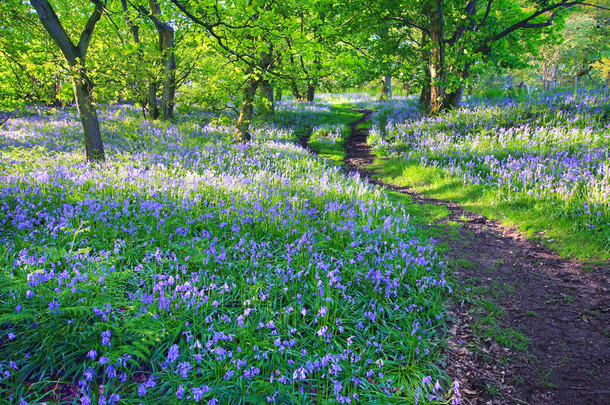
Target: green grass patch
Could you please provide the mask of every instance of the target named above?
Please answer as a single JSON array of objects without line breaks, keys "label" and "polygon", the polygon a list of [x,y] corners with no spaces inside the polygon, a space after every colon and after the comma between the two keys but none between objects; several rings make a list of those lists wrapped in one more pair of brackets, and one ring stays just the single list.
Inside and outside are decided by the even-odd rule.
[{"label": "green grass patch", "polygon": [[335,165],[342,166],[345,156],[344,142],[348,139],[351,134],[349,124],[359,119],[363,114],[344,106],[332,106],[329,112],[322,112],[316,116],[316,122],[311,131],[308,146],[320,156],[326,158]]},{"label": "green grass patch", "polygon": [[592,263],[597,263],[610,260],[610,251],[605,241],[595,234],[574,226],[574,222],[566,218],[543,214],[539,203],[534,200],[509,203],[500,200],[498,190],[480,185],[465,184],[462,179],[446,174],[442,169],[420,165],[415,163],[406,163],[398,159],[377,159],[375,166],[381,180],[390,184],[409,187],[429,197],[457,202],[466,210],[483,215],[490,219],[501,221],[505,226],[515,226],[529,238],[556,251],[564,257],[574,258]]}]

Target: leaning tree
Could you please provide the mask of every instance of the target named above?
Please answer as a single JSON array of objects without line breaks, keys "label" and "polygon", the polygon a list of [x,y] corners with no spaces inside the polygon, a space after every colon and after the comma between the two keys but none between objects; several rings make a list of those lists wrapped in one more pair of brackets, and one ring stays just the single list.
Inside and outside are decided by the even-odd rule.
[{"label": "leaning tree", "polygon": [[96,25],[102,16],[106,5],[106,0],[91,0],[94,8],[80,34],[78,42],[74,43],[64,28],[52,6],[48,0],[31,0],[31,4],[38,15],[43,26],[51,38],[59,48],[64,56],[71,70],[71,78],[77,107],[83,128],[86,159],[90,161],[105,161],[104,149],[99,122],[93,100],[92,90],[94,85],[87,72],[86,63],[87,52]]}]

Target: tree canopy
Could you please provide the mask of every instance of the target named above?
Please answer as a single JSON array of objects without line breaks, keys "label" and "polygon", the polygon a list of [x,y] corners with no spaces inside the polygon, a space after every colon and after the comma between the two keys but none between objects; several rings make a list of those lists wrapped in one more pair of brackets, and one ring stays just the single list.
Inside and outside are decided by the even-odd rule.
[{"label": "tree canopy", "polygon": [[[261,108],[272,115],[276,96],[283,89],[302,101],[313,101],[316,90],[355,87],[371,82],[381,85],[384,97],[390,96],[392,79],[419,95],[423,106],[431,113],[459,106],[465,89],[483,72],[526,68],[541,80],[542,86],[594,74],[609,79],[609,11],[605,0],[390,0],[333,2],[328,0],[287,1],[253,0],[13,0],[0,3],[2,35],[0,39],[0,110],[10,110],[29,103],[55,105],[76,102],[83,117],[86,144],[89,136],[96,137],[95,102],[128,101],[139,105],[148,119],[172,119],[175,100],[216,108],[238,108],[237,141],[247,141],[257,93],[261,94]],[[95,150],[86,152],[88,157],[103,156],[101,136]]]}]

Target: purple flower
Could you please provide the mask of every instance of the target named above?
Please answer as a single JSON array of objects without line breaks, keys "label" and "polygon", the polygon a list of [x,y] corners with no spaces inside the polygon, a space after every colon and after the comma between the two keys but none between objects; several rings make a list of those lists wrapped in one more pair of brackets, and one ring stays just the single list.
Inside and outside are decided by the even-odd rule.
[{"label": "purple flower", "polygon": [[101,333],[102,341],[102,345],[106,345],[111,346],[110,340],[111,336],[111,331],[109,330],[106,331]]},{"label": "purple flower", "polygon": [[193,399],[196,401],[200,401],[203,397],[204,394],[210,391],[210,390],[209,386],[205,385],[200,388],[194,388],[192,389]]},{"label": "purple flower", "polygon": [[168,353],[168,357],[167,360],[169,363],[173,363],[178,359],[179,355],[179,346],[175,344],[173,345],[172,345]]},{"label": "purple flower", "polygon": [[188,362],[183,362],[178,365],[178,369],[176,372],[176,373],[181,375],[181,377],[186,379],[188,376],[188,372],[192,369],[192,365]]},{"label": "purple flower", "polygon": [[178,389],[175,394],[178,398],[178,399],[182,399],[185,391],[183,384],[180,384],[179,388]]},{"label": "purple flower", "polygon": [[97,353],[94,349],[90,350],[87,354],[87,358],[88,357],[93,360],[97,357]]},{"label": "purple flower", "polygon": [[112,395],[111,393],[109,400],[109,404],[116,404],[119,400],[120,402],[121,396],[119,394],[113,393]]},{"label": "purple flower", "polygon": [[328,311],[327,307],[326,306],[322,306],[319,311],[318,314],[321,317],[325,317],[325,316]]},{"label": "purple flower", "polygon": [[51,312],[55,313],[58,311],[55,311],[59,308],[59,304],[56,297],[55,299],[54,297],[53,301],[49,302],[48,307]]}]

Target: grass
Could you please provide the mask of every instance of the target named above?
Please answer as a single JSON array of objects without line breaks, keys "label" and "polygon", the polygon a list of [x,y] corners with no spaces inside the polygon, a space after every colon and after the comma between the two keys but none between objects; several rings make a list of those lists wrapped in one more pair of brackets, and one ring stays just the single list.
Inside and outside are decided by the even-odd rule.
[{"label": "grass", "polygon": [[459,177],[446,174],[443,170],[411,163],[406,163],[398,159],[377,159],[374,168],[379,174],[379,178],[389,184],[409,187],[429,197],[457,202],[467,211],[483,215],[492,220],[498,220],[506,226],[515,226],[526,236],[556,251],[564,257],[571,257],[586,261],[593,265],[610,260],[610,253],[606,241],[586,230],[574,227],[574,222],[570,219],[541,215],[539,206],[536,201],[516,203],[497,203],[498,197],[494,190],[480,185],[465,184]]},{"label": "grass", "polygon": [[336,105],[331,107],[329,112],[321,114],[317,117],[317,124],[312,128],[308,146],[320,156],[327,159],[335,165],[342,166],[345,158],[344,142],[348,139],[351,134],[349,124],[359,118],[362,114],[355,111],[347,106]]}]

